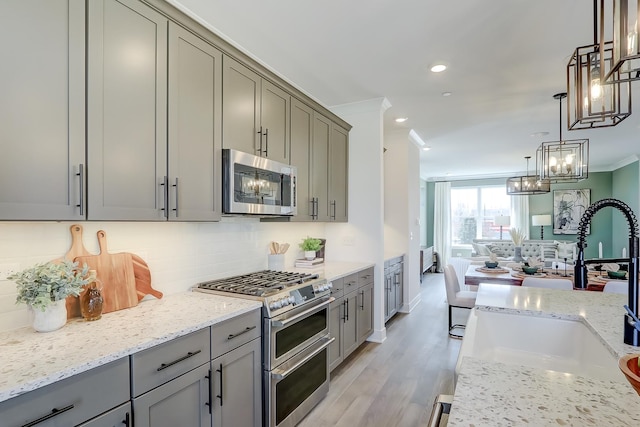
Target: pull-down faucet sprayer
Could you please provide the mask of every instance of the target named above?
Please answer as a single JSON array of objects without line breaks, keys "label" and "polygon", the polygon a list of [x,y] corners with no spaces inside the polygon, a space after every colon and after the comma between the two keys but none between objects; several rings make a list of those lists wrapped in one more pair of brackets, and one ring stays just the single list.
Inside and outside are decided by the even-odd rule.
[{"label": "pull-down faucet sprayer", "polygon": [[640,346],[640,331],[636,325],[640,307],[640,292],[638,280],[639,256],[639,242],[638,223],[632,209],[622,201],[611,198],[607,198],[598,201],[589,206],[581,217],[578,229],[578,251],[574,274],[576,288],[587,288],[587,269],[584,257],[584,250],[587,246],[585,241],[587,228],[596,212],[605,207],[613,207],[619,210],[625,216],[629,226],[629,244],[628,287],[628,306],[630,313],[625,314],[624,321],[624,342],[629,345]]}]

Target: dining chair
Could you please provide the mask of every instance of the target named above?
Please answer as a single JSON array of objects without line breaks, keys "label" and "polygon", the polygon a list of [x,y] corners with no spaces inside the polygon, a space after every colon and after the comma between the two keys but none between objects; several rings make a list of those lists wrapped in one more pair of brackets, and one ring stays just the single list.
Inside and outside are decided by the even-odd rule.
[{"label": "dining chair", "polygon": [[466,258],[458,257],[452,257],[448,260],[448,264],[452,265],[455,271],[460,287],[465,290],[469,290],[465,283],[465,277],[469,266],[471,265],[472,261]]},{"label": "dining chair", "polygon": [[604,294],[605,293],[614,293],[628,295],[628,284],[627,282],[617,281],[611,281],[606,283],[603,289]]},{"label": "dining chair", "polygon": [[459,339],[464,337],[462,335],[453,333],[452,331],[457,328],[464,329],[466,325],[458,324],[452,325],[452,308],[461,308],[470,309],[475,306],[477,292],[471,291],[464,291],[460,290],[459,282],[454,268],[451,264],[447,264],[444,268],[444,275],[448,306],[448,332],[450,337]]},{"label": "dining chair", "polygon": [[571,280],[567,279],[553,279],[534,277],[525,277],[522,283],[522,287],[530,287],[547,288],[554,289],[573,290],[573,284]]}]

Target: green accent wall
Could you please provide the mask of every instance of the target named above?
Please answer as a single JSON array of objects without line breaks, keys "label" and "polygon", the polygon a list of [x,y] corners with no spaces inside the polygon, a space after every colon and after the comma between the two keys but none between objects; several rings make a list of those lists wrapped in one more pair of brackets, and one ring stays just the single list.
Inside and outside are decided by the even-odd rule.
[{"label": "green accent wall", "polygon": [[[640,162],[636,161],[612,172],[612,188],[611,197],[625,202],[634,212],[637,220],[640,210]],[[622,248],[626,248],[628,256],[629,254],[629,227],[625,216],[616,209],[610,209],[612,212],[612,242],[613,257],[618,257],[622,256]],[[596,216],[600,215],[599,211]]]},{"label": "green accent wall", "polygon": [[[550,193],[541,195],[529,196],[529,204],[530,216],[540,214],[553,214],[553,191],[563,189],[580,189],[587,188],[591,190],[590,198],[591,203],[606,198],[615,198],[629,205],[637,219],[640,212],[640,162],[636,159],[632,163],[610,172],[591,172],[588,179],[576,183],[562,184],[552,184]],[[620,257],[624,246],[629,254],[629,233],[628,224],[624,216],[615,209],[604,208],[596,213],[592,219],[590,234],[586,238],[587,245],[585,252],[585,259],[598,258],[598,244],[602,241],[604,258]],[[428,180],[426,202],[427,216],[426,220],[427,230],[433,230],[433,223],[435,182]],[[452,187],[505,184],[506,178],[491,178],[474,180],[452,181]],[[553,235],[553,226],[545,226],[544,231],[545,240],[556,240],[577,241],[577,235]],[[531,226],[529,231],[532,238],[539,238],[540,228]],[[433,232],[427,232],[427,246],[433,245]]]}]

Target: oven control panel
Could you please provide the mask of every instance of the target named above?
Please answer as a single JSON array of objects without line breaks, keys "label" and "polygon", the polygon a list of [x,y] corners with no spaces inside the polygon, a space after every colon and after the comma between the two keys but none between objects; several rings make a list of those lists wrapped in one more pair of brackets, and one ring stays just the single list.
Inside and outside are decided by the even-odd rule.
[{"label": "oven control panel", "polygon": [[292,308],[306,303],[321,296],[327,295],[332,287],[332,284],[324,281],[306,285],[286,292],[282,292],[276,295],[268,297],[266,303],[267,306],[272,313],[275,311],[283,311],[280,309],[288,307]]}]

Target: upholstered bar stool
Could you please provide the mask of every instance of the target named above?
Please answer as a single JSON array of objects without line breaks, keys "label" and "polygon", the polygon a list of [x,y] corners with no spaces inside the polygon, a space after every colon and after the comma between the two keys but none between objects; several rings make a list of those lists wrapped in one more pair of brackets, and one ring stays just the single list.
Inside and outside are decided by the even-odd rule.
[{"label": "upholstered bar stool", "polygon": [[461,339],[463,335],[453,333],[452,331],[457,328],[465,329],[465,325],[458,324],[452,325],[452,308],[461,308],[470,309],[475,306],[477,292],[473,291],[461,291],[458,279],[454,267],[449,264],[444,267],[444,274],[448,306],[448,321],[449,337]]}]

